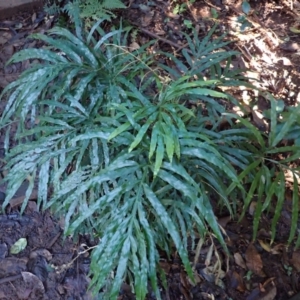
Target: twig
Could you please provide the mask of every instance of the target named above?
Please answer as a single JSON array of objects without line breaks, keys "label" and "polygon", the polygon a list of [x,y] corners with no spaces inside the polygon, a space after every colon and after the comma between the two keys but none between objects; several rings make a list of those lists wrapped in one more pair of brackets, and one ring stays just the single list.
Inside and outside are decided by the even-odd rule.
[{"label": "twig", "polygon": [[204,0],[205,3],[210,6],[214,8],[219,11],[221,11],[221,8],[218,7],[214,5],[207,0]]},{"label": "twig", "polygon": [[11,276],[4,278],[0,279],[0,285],[8,282],[14,281],[23,277],[22,276],[21,274],[18,275]]},{"label": "twig", "polygon": [[[165,38],[161,37],[158,35],[148,30],[143,28],[138,28],[144,33],[145,33],[150,36],[157,39],[174,47],[180,50],[186,47],[189,44],[182,45],[178,45],[178,44],[171,41]],[[193,54],[191,50],[187,49],[186,49],[188,53]],[[138,27],[139,27],[139,25],[133,22],[130,22],[134,25]]]},{"label": "twig", "polygon": [[62,232],[60,231],[61,232],[57,232],[59,233],[55,235],[53,239],[52,237],[52,239],[49,243],[47,248],[50,249],[51,249],[54,244],[60,236]]},{"label": "twig", "polygon": [[51,267],[55,270],[57,274],[59,274],[66,270],[70,268],[76,259],[81,255],[97,247],[98,245],[94,246],[93,246],[86,249],[78,253],[78,255],[73,259],[69,263],[58,266],[56,266],[52,264]]}]

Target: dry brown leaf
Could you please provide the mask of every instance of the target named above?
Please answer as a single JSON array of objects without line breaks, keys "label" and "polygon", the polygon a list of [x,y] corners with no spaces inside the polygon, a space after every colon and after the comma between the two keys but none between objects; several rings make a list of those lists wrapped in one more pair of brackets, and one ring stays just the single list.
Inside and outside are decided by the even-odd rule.
[{"label": "dry brown leaf", "polygon": [[250,270],[257,275],[264,277],[265,275],[262,270],[263,266],[263,265],[260,254],[257,251],[255,247],[252,243],[250,243],[246,251],[245,256],[246,261],[246,265],[248,268]]},{"label": "dry brown leaf", "polygon": [[271,248],[269,244],[266,243],[262,240],[258,239],[258,241],[260,245],[265,251],[270,252],[271,252]]},{"label": "dry brown leaf", "polygon": [[285,246],[284,244],[279,244],[275,245],[271,250],[271,253],[274,254],[281,254]]},{"label": "dry brown leaf", "polygon": [[209,246],[209,252],[208,250],[207,255],[205,261],[205,265],[208,266],[210,265],[213,252],[214,247],[213,246],[215,245],[211,244],[210,248]]},{"label": "dry brown leaf", "polygon": [[187,281],[187,276],[185,272],[181,271],[180,274],[180,281],[182,285],[186,290],[190,290],[191,288],[191,286],[188,280]]},{"label": "dry brown leaf", "polygon": [[132,52],[139,49],[140,47],[140,45],[136,42],[132,42],[129,47],[130,52]]},{"label": "dry brown leaf", "polygon": [[277,294],[277,289],[274,283],[274,277],[267,279],[260,288],[260,289],[262,293],[261,297],[258,299],[263,300],[271,300],[275,299],[275,298]]},{"label": "dry brown leaf", "polygon": [[294,251],[292,255],[291,263],[295,268],[298,271],[296,272],[300,272],[300,251]]},{"label": "dry brown leaf", "polygon": [[247,269],[245,262],[240,253],[235,253],[234,256],[235,263],[239,266],[244,269]]},{"label": "dry brown leaf", "polygon": [[253,216],[255,212],[255,210],[257,203],[256,201],[252,201],[249,206],[249,207],[248,211],[251,216]]},{"label": "dry brown leaf", "polygon": [[209,266],[205,268],[200,270],[200,275],[206,279],[207,281],[212,283],[213,282],[218,285],[221,286],[222,284],[221,278],[222,280],[226,275],[226,274],[223,270],[219,269],[216,269],[216,268],[212,266]]},{"label": "dry brown leaf", "polygon": [[153,20],[154,15],[154,11],[150,11],[150,12],[143,14],[140,20],[141,20],[141,23],[142,27],[146,27],[150,25],[150,24]]},{"label": "dry brown leaf", "polygon": [[200,276],[197,270],[193,270],[193,273],[194,281],[190,279],[192,278],[188,277],[187,278],[187,279],[190,284],[190,285],[194,286],[202,282],[203,280]]},{"label": "dry brown leaf", "polygon": [[230,287],[235,289],[241,292],[245,292],[246,289],[243,281],[242,276],[235,271],[229,271],[227,275],[227,276],[229,279]]},{"label": "dry brown leaf", "polygon": [[35,275],[29,272],[21,272],[24,281],[27,285],[28,288],[28,286],[33,290],[37,290],[43,293],[45,292],[45,289],[43,284],[41,280]]},{"label": "dry brown leaf", "polygon": [[259,298],[261,300],[271,300],[275,299],[276,295],[277,295],[277,291],[276,286],[273,286],[267,293]]}]

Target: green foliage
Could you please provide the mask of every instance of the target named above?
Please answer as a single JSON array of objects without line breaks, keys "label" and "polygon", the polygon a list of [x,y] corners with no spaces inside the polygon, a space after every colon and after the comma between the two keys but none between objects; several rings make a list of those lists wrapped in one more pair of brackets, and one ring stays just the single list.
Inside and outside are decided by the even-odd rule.
[{"label": "green foliage", "polygon": [[[225,248],[224,242],[210,203],[210,197],[220,196],[231,212],[231,206],[225,195],[225,181],[239,185],[236,173],[230,160],[223,156],[233,146],[230,133],[223,139],[228,148],[219,150],[216,141],[222,138],[220,134],[204,129],[205,118],[200,117],[201,109],[189,109],[185,104],[188,99],[193,99],[194,103],[205,101],[208,111],[215,114],[208,117],[216,123],[222,109],[215,99],[229,97],[215,90],[217,86],[226,84],[222,78],[193,81],[190,73],[166,85],[151,68],[152,60],[145,52],[146,45],[133,53],[127,51],[125,45],[128,29],[118,29],[104,35],[98,22],[87,35],[84,41],[62,28],[53,28],[47,36],[38,34],[33,36],[49,44],[48,49],[28,49],[15,54],[9,62],[15,62],[35,58],[44,62],[24,72],[17,81],[6,87],[3,94],[9,94],[8,103],[2,117],[2,125],[9,128],[12,121],[18,121],[18,128],[15,138],[20,143],[10,151],[7,143],[8,192],[3,209],[24,180],[30,180],[28,195],[35,179],[39,181],[38,206],[50,207],[65,215],[65,234],[91,231],[101,237],[101,242],[92,255],[91,272],[93,276],[91,285],[97,290],[105,286],[112,270],[116,270],[115,279],[109,291],[110,299],[116,299],[122,281],[126,277],[135,279],[133,285],[138,299],[144,299],[147,291],[147,279],[149,279],[158,298],[160,298],[156,275],[160,249],[171,255],[172,245],[176,247],[188,274],[192,277],[192,272],[187,253],[187,231],[193,239],[196,231],[203,237],[210,227]],[[204,60],[207,69],[215,65],[208,52]],[[54,190],[51,199],[47,200],[48,190]],[[29,201],[27,196],[22,206],[22,212]],[[99,32],[102,37],[98,42],[94,37]],[[165,79],[170,76],[165,71]],[[198,70],[192,69],[194,75]],[[222,58],[230,57],[229,53]]]},{"label": "green foliage", "polygon": [[[93,19],[91,20],[105,19],[109,20],[113,17],[115,17],[113,10],[126,8],[126,7],[121,0],[69,0],[65,1],[61,0],[57,0],[58,2],[50,3],[44,8],[49,14],[53,13],[66,12],[70,16],[71,20],[75,23],[76,27],[82,18]],[[59,2],[64,2],[63,4]]]},{"label": "green foliage", "polygon": [[[272,220],[271,225],[271,243],[275,240],[276,228],[286,197],[287,192],[291,189],[293,194],[292,205],[292,215],[290,235],[288,241],[289,245],[292,242],[296,234],[299,233],[297,227],[299,211],[298,202],[299,189],[298,184],[300,173],[299,163],[300,151],[300,145],[296,142],[299,137],[299,124],[300,106],[288,108],[284,113],[283,101],[274,99],[271,95],[264,95],[270,102],[271,106],[270,110],[266,112],[266,116],[269,120],[269,130],[268,135],[260,131],[255,127],[246,119],[238,118],[241,123],[244,127],[248,128],[248,132],[245,136],[247,142],[239,144],[239,149],[248,151],[252,153],[252,159],[249,160],[248,165],[239,175],[239,180],[250,186],[244,198],[244,205],[240,220],[244,215],[255,196],[257,202],[254,216],[253,229],[255,240],[259,224],[260,219],[264,211],[268,213]],[[291,177],[293,183],[291,188],[286,186],[286,177]],[[227,194],[231,194],[236,184],[232,183],[228,189]],[[286,146],[282,144],[283,139],[291,145]],[[275,207],[271,206],[276,198]]]},{"label": "green foliage", "polygon": [[[48,48],[23,50],[13,56],[8,63],[32,59],[42,61],[21,74],[20,78],[6,87],[2,94],[9,98],[0,123],[9,131],[13,123],[17,123],[17,131],[10,133],[19,144],[10,149],[9,139],[6,139],[7,165],[8,174],[4,179],[8,186],[4,209],[21,184],[27,179],[29,185],[21,211],[25,209],[35,181],[38,181],[38,207],[49,208],[65,216],[65,234],[91,233],[100,237],[101,241],[92,254],[91,271],[92,278],[91,285],[97,293],[102,287],[108,299],[116,299],[122,282],[126,277],[130,282],[138,299],[144,299],[149,281],[157,298],[160,299],[157,276],[159,256],[159,251],[165,251],[169,257],[175,247],[188,274],[192,279],[192,271],[188,258],[187,245],[189,236],[194,242],[196,232],[203,237],[210,230],[226,249],[226,247],[209,199],[216,199],[234,216],[243,197],[238,200],[238,195],[245,195],[244,213],[255,191],[262,200],[256,218],[267,208],[273,194],[278,196],[278,203],[274,213],[274,225],[281,207],[284,179],[279,167],[295,158],[295,147],[276,148],[284,137],[291,133],[294,126],[299,125],[298,109],[289,113],[286,122],[278,122],[275,100],[272,100],[271,119],[271,133],[269,139],[244,118],[234,126],[237,115],[227,115],[221,101],[235,101],[231,96],[220,91],[219,87],[245,85],[239,72],[230,70],[230,58],[238,52],[221,50],[227,43],[220,38],[212,40],[213,28],[201,42],[196,35],[192,38],[187,36],[190,52],[183,50],[184,62],[169,54],[160,54],[172,59],[180,72],[164,65],[157,65],[154,58],[145,51],[147,44],[132,53],[128,51],[126,42],[130,28],[113,30],[105,35],[98,21],[87,34],[76,28],[77,37],[64,28],[53,28],[47,35],[35,34],[34,38],[40,39],[49,44]],[[293,155],[278,163],[276,170],[267,163],[267,156],[279,152],[293,152]],[[224,130],[218,130],[223,115],[234,128]],[[243,189],[242,184],[253,182],[248,192]],[[263,202],[262,194],[269,195],[272,190],[272,195]],[[114,280],[110,283],[111,271],[115,271]],[[298,199],[295,195],[294,206],[298,205]],[[265,179],[265,186],[257,184]],[[293,222],[298,217],[294,213]]]}]

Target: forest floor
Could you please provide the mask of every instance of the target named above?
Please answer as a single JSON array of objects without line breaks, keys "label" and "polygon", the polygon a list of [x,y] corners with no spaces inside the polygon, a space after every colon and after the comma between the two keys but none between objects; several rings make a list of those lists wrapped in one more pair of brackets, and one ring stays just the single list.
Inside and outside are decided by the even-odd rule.
[{"label": "forest floor", "polygon": [[[249,1],[249,7],[242,5],[242,1],[224,0],[169,1],[165,0],[130,0],[126,10],[116,12],[117,16],[136,27],[137,31],[131,41],[132,47],[138,47],[155,38],[157,42],[151,46],[151,52],[161,49],[180,55],[180,50],[187,46],[183,32],[192,33],[191,27],[195,28],[200,38],[205,36],[214,23],[218,23],[217,34],[229,33],[226,38],[232,42],[227,46],[229,50],[236,50],[242,53],[231,62],[235,68],[247,69],[244,74],[252,79],[252,83],[262,90],[269,92],[289,106],[300,105],[300,2],[291,0],[273,1]],[[287,194],[277,229],[275,242],[270,246],[270,220],[267,215],[262,216],[256,241],[252,241],[252,218],[255,207],[254,198],[245,217],[239,222],[221,214],[216,210],[220,223],[226,232],[226,239],[231,255],[228,257],[220,246],[211,238],[199,242],[199,252],[190,251],[190,257],[195,269],[196,283],[192,283],[187,277],[176,253],[168,260],[161,260],[160,264],[167,274],[168,289],[162,291],[163,300],[216,299],[250,300],[261,299],[267,300],[278,299],[300,299],[300,251],[287,246],[291,220],[291,195]],[[62,237],[63,220],[57,220],[49,211],[37,213],[36,198],[36,191],[32,195],[28,206],[23,215],[19,215],[19,207],[25,197],[26,185],[19,190],[5,214],[0,216],[0,300],[9,299],[82,299],[86,300],[99,299],[86,290],[90,279],[88,275],[90,259],[88,249],[98,243],[84,235],[77,240]],[[18,78],[19,74],[29,66],[28,62],[19,63],[6,66],[7,60],[16,52],[23,49],[43,46],[38,41],[26,38],[32,33],[45,32],[56,24],[57,18],[42,11],[31,12],[19,11],[12,18],[0,20],[0,91],[10,82]],[[254,125],[262,131],[269,127],[263,113],[269,106],[268,100],[242,87],[234,91],[236,97],[245,106]],[[136,299],[125,282],[120,293],[119,300]],[[10,253],[16,242],[21,251],[16,254]],[[5,194],[6,188],[3,184],[0,188],[0,202]],[[0,138],[0,158],[5,136],[3,134]],[[154,299],[149,290],[148,299]],[[174,67],[170,61],[170,67]]]}]

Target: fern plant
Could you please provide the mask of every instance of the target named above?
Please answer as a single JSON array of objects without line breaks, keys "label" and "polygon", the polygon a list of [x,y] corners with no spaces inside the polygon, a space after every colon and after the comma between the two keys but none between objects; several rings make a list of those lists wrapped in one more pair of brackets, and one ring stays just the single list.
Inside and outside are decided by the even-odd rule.
[{"label": "fern plant", "polygon": [[58,3],[54,1],[54,3],[48,3],[45,7],[45,11],[51,14],[56,13],[63,12],[67,13],[70,17],[71,21],[75,23],[77,29],[78,27],[78,23],[82,21],[82,19],[89,19],[94,20],[105,19],[110,20],[115,17],[114,10],[119,9],[125,9],[126,7],[122,1],[123,0],[68,0],[61,3],[64,0],[57,0]]},{"label": "fern plant", "polygon": [[[248,120],[238,117],[239,121],[247,131],[245,132],[246,142],[239,144],[240,151],[248,151],[252,153],[246,168],[241,169],[239,176],[239,180],[249,187],[246,195],[243,195],[244,202],[240,219],[242,219],[255,195],[257,201],[255,211],[253,218],[253,237],[255,240],[259,227],[260,218],[264,213],[268,213],[271,220],[271,243],[273,243],[276,235],[277,224],[280,217],[286,196],[288,190],[292,191],[292,214],[290,234],[287,242],[291,244],[296,236],[298,237],[295,247],[300,247],[298,223],[299,213],[299,182],[300,174],[299,159],[300,155],[299,132],[299,124],[300,106],[289,108],[284,111],[284,105],[282,100],[276,100],[270,95],[264,95],[270,102],[270,108],[266,116],[269,121],[269,130],[268,135],[260,131]],[[226,191],[229,196],[234,189],[235,184],[233,182]],[[286,177],[291,177],[292,181],[291,187],[286,185]],[[289,145],[283,144],[284,139]]]},{"label": "fern plant", "polygon": [[90,18],[95,20],[103,18],[108,19],[110,19],[116,16],[113,14],[113,10],[120,9],[125,9],[126,7],[121,0],[88,0],[86,1],[81,1],[80,5],[81,15],[82,18]]},{"label": "fern plant", "polygon": [[[226,249],[225,243],[210,202],[211,197],[219,200],[234,216],[237,203],[228,197],[231,191],[246,193],[241,185],[245,176],[238,174],[238,170],[248,168],[250,176],[253,150],[247,143],[257,132],[246,128],[218,130],[220,116],[226,112],[219,100],[233,101],[232,97],[220,91],[218,87],[243,84],[238,72],[232,73],[229,62],[221,70],[219,63],[229,60],[236,52],[221,51],[225,44],[221,39],[211,40],[213,28],[208,37],[201,41],[196,37],[188,40],[191,51],[198,60],[194,60],[184,51],[185,63],[174,60],[184,71],[181,76],[165,66],[157,66],[153,57],[146,53],[147,44],[132,53],[128,52],[126,42],[130,28],[120,28],[105,34],[98,21],[87,34],[77,29],[77,37],[65,28],[53,28],[47,35],[35,34],[34,38],[42,40],[50,46],[44,49],[27,49],[15,54],[8,63],[32,59],[42,61],[23,72],[19,79],[6,87],[1,95],[9,98],[1,119],[1,125],[7,129],[6,147],[7,175],[4,179],[8,186],[6,198],[2,207],[4,209],[23,182],[28,181],[28,189],[20,211],[25,209],[35,181],[38,181],[38,207],[49,208],[65,217],[65,234],[90,233],[99,236],[101,240],[91,256],[91,286],[96,292],[105,290],[107,299],[116,299],[123,279],[131,281],[137,299],[145,299],[149,280],[157,298],[161,299],[157,279],[159,251],[163,251],[170,256],[174,245],[189,276],[194,277],[188,258],[187,247],[188,236],[193,241],[197,232],[202,237],[210,230]],[[11,136],[19,143],[15,147],[10,147]],[[17,123],[17,131],[10,133],[12,123]],[[229,122],[238,116],[227,116]],[[111,272],[115,272],[110,285]],[[212,125],[208,130],[207,121]]]}]

